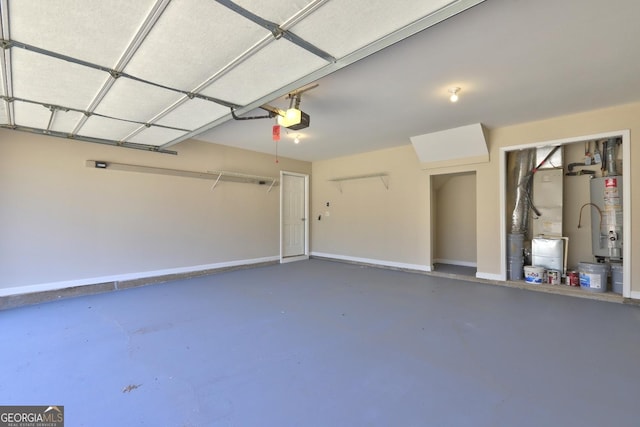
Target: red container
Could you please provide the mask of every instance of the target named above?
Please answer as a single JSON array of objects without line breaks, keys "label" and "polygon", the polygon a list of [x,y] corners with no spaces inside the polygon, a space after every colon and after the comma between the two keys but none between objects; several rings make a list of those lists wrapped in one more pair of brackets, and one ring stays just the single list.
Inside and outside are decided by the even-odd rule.
[{"label": "red container", "polygon": [[567,274],[567,284],[570,286],[575,287],[579,287],[580,285],[580,280],[578,271],[568,271]]}]

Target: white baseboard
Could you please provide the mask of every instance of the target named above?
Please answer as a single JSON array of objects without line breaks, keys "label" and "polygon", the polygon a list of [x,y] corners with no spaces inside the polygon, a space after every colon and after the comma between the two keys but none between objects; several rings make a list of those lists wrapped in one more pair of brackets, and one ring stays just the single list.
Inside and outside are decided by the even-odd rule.
[{"label": "white baseboard", "polygon": [[299,261],[304,260],[308,260],[310,256],[306,255],[300,255],[302,256],[282,257],[280,259],[280,263],[282,264]]},{"label": "white baseboard", "polygon": [[640,292],[636,291],[632,291],[630,294],[630,298],[640,300]]},{"label": "white baseboard", "polygon": [[469,267],[477,267],[477,263],[475,262],[462,261],[458,260],[444,259],[434,259],[433,262],[436,263],[453,265]]},{"label": "white baseboard", "polygon": [[312,252],[311,256],[333,259],[358,263],[376,265],[401,269],[413,270],[427,272],[431,272],[432,270],[431,266],[425,265],[402,263],[390,261],[357,257],[326,253],[318,252]]},{"label": "white baseboard", "polygon": [[477,272],[476,274],[476,278],[483,279],[498,281],[504,281],[507,279],[506,278],[499,274],[493,274],[489,273]]},{"label": "white baseboard", "polygon": [[200,265],[134,273],[78,279],[73,280],[38,284],[21,286],[13,286],[5,288],[0,288],[0,297],[56,290],[75,287],[92,285],[111,282],[118,282],[177,274],[189,273],[201,271],[256,264],[267,262],[279,261],[279,256],[272,256],[262,258],[248,259],[201,265]]}]

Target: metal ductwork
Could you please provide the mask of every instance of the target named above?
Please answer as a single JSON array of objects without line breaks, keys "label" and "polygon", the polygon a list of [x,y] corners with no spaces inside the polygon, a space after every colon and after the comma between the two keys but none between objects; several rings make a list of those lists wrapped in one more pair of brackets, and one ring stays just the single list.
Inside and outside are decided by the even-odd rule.
[{"label": "metal ductwork", "polygon": [[516,154],[514,173],[514,182],[516,183],[515,202],[514,209],[512,215],[512,220],[511,233],[521,233],[526,235],[528,230],[529,216],[529,208],[531,204],[530,198],[532,182],[531,178],[533,170],[535,166],[536,153],[535,149],[519,150]]}]

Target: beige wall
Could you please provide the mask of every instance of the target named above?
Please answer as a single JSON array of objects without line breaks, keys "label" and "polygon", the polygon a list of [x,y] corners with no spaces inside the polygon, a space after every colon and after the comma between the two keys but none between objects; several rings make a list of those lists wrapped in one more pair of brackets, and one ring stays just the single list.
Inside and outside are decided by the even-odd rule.
[{"label": "beige wall", "polygon": [[[455,166],[421,171],[415,154],[410,146],[313,163],[312,204],[315,213],[323,209],[321,204],[327,200],[337,200],[336,213],[327,221],[313,221],[312,252],[333,253],[344,256],[370,258],[411,264],[428,265],[434,257],[431,226],[435,212],[430,177],[434,175],[469,172],[476,172],[477,197],[476,220],[477,269],[480,277],[499,278],[501,274],[501,215],[506,215],[500,208],[500,162],[501,148],[629,129],[632,137],[630,155],[631,165],[640,162],[640,150],[634,150],[633,135],[640,132],[640,104],[636,103],[545,120],[489,130],[487,137],[491,160],[487,163]],[[631,257],[632,278],[640,275],[640,226],[633,226],[640,223],[640,185],[632,185],[639,180],[630,169],[631,191],[631,221],[632,225]],[[391,187],[387,193],[373,182],[344,185],[344,193],[340,194],[328,179],[332,177],[378,171],[390,171]],[[632,280],[632,292],[640,292],[640,282]]]},{"label": "beige wall", "polygon": [[[87,158],[197,171],[221,169],[276,177],[280,169],[311,174],[311,252],[380,262],[407,267],[428,268],[435,257],[432,224],[437,226],[431,176],[476,172],[476,260],[479,277],[499,277],[501,273],[501,221],[500,192],[500,157],[502,148],[627,129],[632,137],[629,157],[632,165],[640,162],[640,150],[633,149],[633,133],[640,133],[640,103],[622,106],[490,130],[487,134],[491,160],[487,163],[423,170],[411,145],[312,163],[283,159],[275,165],[273,156],[193,141],[177,145],[178,157],[0,130],[0,223],[3,227],[0,242],[0,288],[196,266],[278,256],[278,191],[267,194],[263,186],[224,183],[211,193],[211,181],[204,180],[92,169],[85,166]],[[640,188],[633,170],[629,170],[631,189],[631,260],[631,278],[640,275],[640,210]],[[383,172],[388,173],[388,191],[378,177],[344,182],[341,193],[332,178]],[[632,280],[632,293],[640,294],[640,282]],[[569,213],[566,227],[570,227],[574,213]]]},{"label": "beige wall", "polygon": [[0,289],[167,270],[279,256],[279,186],[267,194],[265,186],[224,182],[211,192],[212,181],[208,180],[90,168],[85,166],[85,160],[98,160],[195,171],[223,170],[278,177],[279,169],[310,174],[311,163],[284,159],[276,165],[273,156],[195,141],[187,141],[176,146],[177,156],[60,139],[0,129],[0,223],[2,227],[0,242]]},{"label": "beige wall", "polygon": [[462,174],[448,174],[431,177],[435,192],[435,216],[434,220],[435,226],[432,231],[434,235],[434,262],[441,262],[465,265],[476,265],[476,186],[475,173],[464,173]]},{"label": "beige wall", "polygon": [[[313,163],[311,184],[312,238],[312,253],[326,254],[359,258],[363,260],[375,260],[419,266],[426,266],[429,241],[428,225],[424,220],[427,216],[427,183],[425,174],[420,170],[417,158],[411,145],[397,148],[377,151]],[[329,180],[336,178],[362,175],[373,173],[388,173],[389,187],[388,191],[379,178],[372,178],[343,181],[341,194],[338,184]],[[328,201],[331,207],[325,207]],[[317,219],[322,214],[322,220]]]}]

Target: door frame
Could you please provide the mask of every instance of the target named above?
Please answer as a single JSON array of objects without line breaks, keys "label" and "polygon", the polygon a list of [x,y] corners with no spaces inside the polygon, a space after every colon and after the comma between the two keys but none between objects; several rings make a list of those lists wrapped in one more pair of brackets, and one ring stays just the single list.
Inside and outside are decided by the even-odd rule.
[{"label": "door frame", "polygon": [[[309,259],[309,225],[310,221],[309,214],[309,176],[310,175],[280,170],[280,249],[279,253],[280,263],[285,263]],[[300,177],[304,177],[304,208],[305,212],[304,231],[304,251],[303,255],[285,257],[284,254],[284,193],[284,176],[286,175]]]}]

